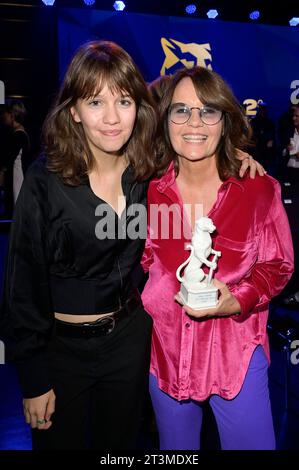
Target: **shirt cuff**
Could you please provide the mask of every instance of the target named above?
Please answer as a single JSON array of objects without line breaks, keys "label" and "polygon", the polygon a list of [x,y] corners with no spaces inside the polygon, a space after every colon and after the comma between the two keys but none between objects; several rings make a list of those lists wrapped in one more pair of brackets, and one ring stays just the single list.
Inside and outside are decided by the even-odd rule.
[{"label": "shirt cuff", "polygon": [[34,398],[42,395],[51,390],[53,387],[49,379],[46,364],[46,358],[45,353],[39,353],[26,360],[16,362],[16,366],[19,380],[24,398]]},{"label": "shirt cuff", "polygon": [[237,322],[242,322],[249,318],[252,312],[256,306],[259,302],[259,295],[256,289],[250,284],[243,282],[241,286],[235,286],[229,289],[239,303],[241,307],[241,314],[230,317]]}]

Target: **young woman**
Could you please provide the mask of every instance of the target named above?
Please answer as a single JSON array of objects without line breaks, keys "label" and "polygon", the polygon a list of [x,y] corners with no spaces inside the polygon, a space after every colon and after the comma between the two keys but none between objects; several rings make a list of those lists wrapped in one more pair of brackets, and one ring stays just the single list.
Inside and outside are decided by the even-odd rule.
[{"label": "young woman", "polygon": [[11,331],[13,358],[16,362],[24,397],[24,411],[27,423],[33,428],[33,449],[133,449],[136,445],[148,377],[150,342],[152,320],[144,310],[138,294],[133,288],[131,275],[141,256],[144,240],[127,236],[126,230],[132,219],[128,208],[133,205],[144,207],[146,202],[147,180],[154,171],[153,147],[156,128],[155,113],[145,82],[130,56],[115,43],[95,41],[82,46],[75,54],[68,68],[56,102],[47,119],[44,128],[45,155],[30,168],[19,196],[12,227],[6,277],[5,308],[6,320]]},{"label": "young woman", "polygon": [[[246,147],[249,128],[240,106],[227,85],[217,73],[201,67],[177,71],[164,94],[160,106],[160,139],[158,143],[161,149],[160,177],[150,183],[148,195],[149,234],[143,259],[144,270],[149,270],[149,278],[142,296],[145,308],[154,319],[151,360],[150,391],[159,432],[161,449],[199,449],[202,418],[202,401],[209,400],[217,421],[222,449],[275,449],[275,442],[269,397],[267,373],[269,357],[269,348],[266,330],[269,300],[281,291],[291,276],[293,269],[293,257],[292,242],[287,218],[281,201],[279,183],[269,176],[239,179],[240,162],[236,157],[236,149]],[[209,309],[195,310],[182,303],[176,294],[180,289],[175,270],[190,256],[185,247],[190,241],[197,216],[206,216],[211,218],[217,229],[213,236],[213,249],[221,252],[215,282],[220,294],[217,306]]]}]

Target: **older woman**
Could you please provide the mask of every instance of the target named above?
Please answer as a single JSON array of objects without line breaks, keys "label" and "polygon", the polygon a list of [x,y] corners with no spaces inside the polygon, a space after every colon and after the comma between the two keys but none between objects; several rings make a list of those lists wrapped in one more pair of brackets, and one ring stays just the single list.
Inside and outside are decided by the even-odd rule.
[{"label": "older woman", "polygon": [[[240,163],[236,157],[236,148],[245,148],[249,134],[248,124],[239,105],[229,87],[217,73],[200,67],[178,71],[164,94],[161,104],[161,137],[164,148],[160,170],[161,178],[151,181],[148,196],[149,220],[149,234],[143,259],[144,270],[149,270],[149,278],[143,294],[143,304],[154,320],[151,362],[150,390],[160,436],[161,449],[199,449],[202,417],[202,401],[209,400],[217,422],[222,449],[275,449],[275,442],[269,397],[267,371],[269,360],[269,348],[266,330],[269,300],[282,290],[292,274],[293,266],[293,251],[288,221],[281,202],[279,184],[272,177],[238,178]],[[218,230],[213,235],[213,248],[221,251],[215,283],[219,287],[220,295],[216,308],[196,310],[180,305],[181,299],[175,296],[180,287],[175,274],[178,266],[188,257],[185,246],[191,239],[193,227],[199,216],[209,216]]]}]

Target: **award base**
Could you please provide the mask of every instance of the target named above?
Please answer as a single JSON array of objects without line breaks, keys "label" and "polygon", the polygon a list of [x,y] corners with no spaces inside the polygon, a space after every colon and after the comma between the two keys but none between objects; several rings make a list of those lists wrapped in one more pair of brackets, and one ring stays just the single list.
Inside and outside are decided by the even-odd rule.
[{"label": "award base", "polygon": [[210,285],[197,290],[188,288],[182,283],[180,290],[179,295],[184,304],[196,310],[204,309],[208,308],[212,308],[216,306],[218,302],[218,288],[214,287],[213,284]]}]

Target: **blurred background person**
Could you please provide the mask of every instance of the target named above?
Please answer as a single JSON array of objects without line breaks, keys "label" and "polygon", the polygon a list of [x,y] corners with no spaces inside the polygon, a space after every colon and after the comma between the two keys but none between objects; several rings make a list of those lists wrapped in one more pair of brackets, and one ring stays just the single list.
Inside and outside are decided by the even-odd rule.
[{"label": "blurred background person", "polygon": [[5,212],[7,217],[11,217],[14,205],[16,201],[26,172],[28,167],[31,162],[30,153],[30,138],[24,126],[27,112],[25,106],[22,101],[16,100],[10,100],[3,106],[2,118],[2,122],[8,130],[8,141],[2,161],[4,172],[5,204]]},{"label": "blurred background person", "polygon": [[253,154],[254,158],[260,162],[264,166],[267,171],[273,171],[273,166],[275,163],[275,128],[274,124],[268,115],[268,105],[264,102],[260,102],[257,111],[256,116],[251,120],[251,124],[253,132],[253,139],[255,143],[255,147],[253,149]]},{"label": "blurred background person", "polygon": [[290,136],[289,142],[286,148],[286,153],[289,157],[288,161],[287,166],[292,172],[292,179],[299,183],[299,124],[299,105],[295,105],[293,108],[293,114],[292,118],[293,122],[293,131]]},{"label": "blurred background person", "polygon": [[295,105],[291,103],[289,103],[288,109],[284,112],[281,115],[278,120],[277,132],[278,136],[278,146],[280,153],[286,148],[289,143],[289,141],[293,134],[293,116]]}]

